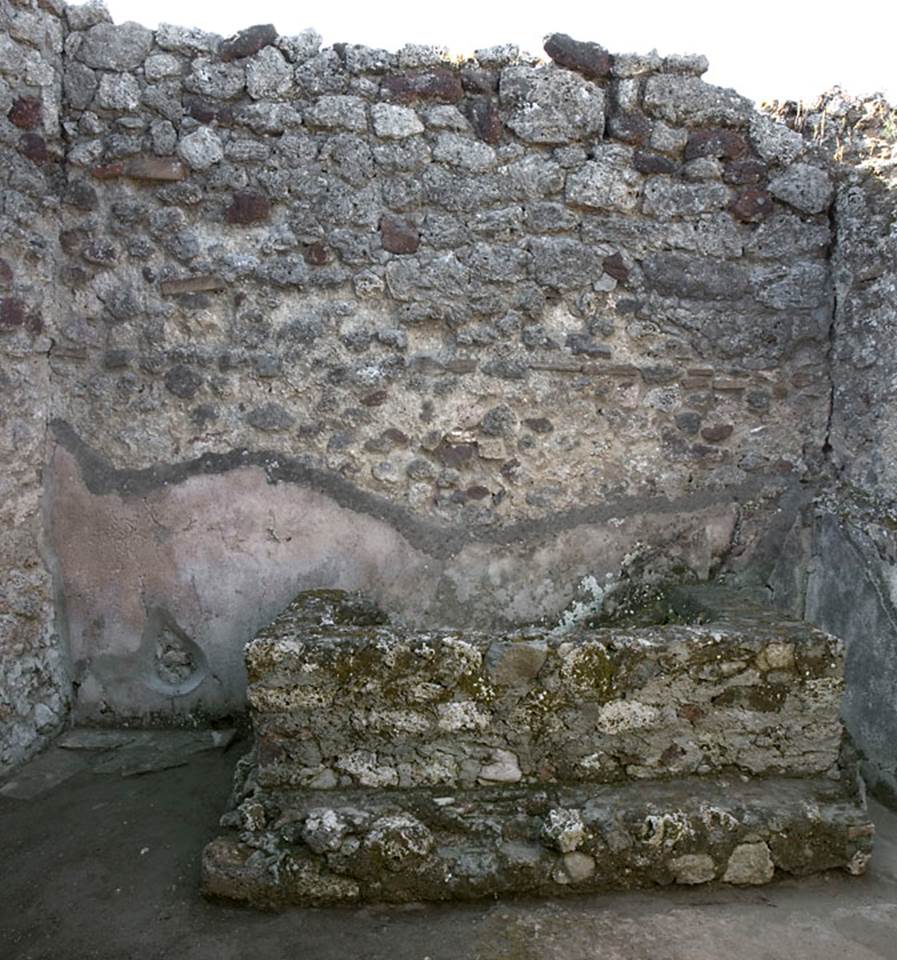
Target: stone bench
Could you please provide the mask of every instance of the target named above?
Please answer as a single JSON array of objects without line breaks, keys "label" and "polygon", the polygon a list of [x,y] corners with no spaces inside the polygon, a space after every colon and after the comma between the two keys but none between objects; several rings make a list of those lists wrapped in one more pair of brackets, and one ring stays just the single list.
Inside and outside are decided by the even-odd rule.
[{"label": "stone bench", "polygon": [[804,623],[784,621],[737,598],[679,590],[664,594],[661,625],[534,627],[502,634],[401,630],[364,603],[333,593],[304,594],[246,647],[250,707],[256,735],[256,750],[243,766],[233,809],[223,820],[232,832],[209,845],[203,862],[206,892],[259,903],[439,899],[519,892],[601,889],[674,882],[765,883],[777,869],[798,874],[838,867],[862,873],[872,838],[840,717],[844,653],[838,640]]}]

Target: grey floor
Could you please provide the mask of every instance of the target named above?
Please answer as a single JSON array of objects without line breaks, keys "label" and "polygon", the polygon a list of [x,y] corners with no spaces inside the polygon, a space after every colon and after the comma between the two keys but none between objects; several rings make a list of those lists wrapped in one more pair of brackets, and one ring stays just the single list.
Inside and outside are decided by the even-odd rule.
[{"label": "grey floor", "polygon": [[876,851],[867,874],[859,879],[836,874],[753,889],[660,889],[644,893],[580,897],[550,901],[510,901],[463,905],[297,910],[272,915],[205,901],[198,895],[199,859],[203,844],[214,835],[234,764],[245,745],[238,743],[225,752],[219,749],[179,758],[181,766],[133,775],[136,770],[97,772],[115,766],[85,763],[81,755],[57,749],[44,756],[33,775],[0,792],[0,960],[108,958],[231,960],[384,958],[518,960],[537,958],[623,960],[897,960],[897,813],[872,805],[878,831]]}]

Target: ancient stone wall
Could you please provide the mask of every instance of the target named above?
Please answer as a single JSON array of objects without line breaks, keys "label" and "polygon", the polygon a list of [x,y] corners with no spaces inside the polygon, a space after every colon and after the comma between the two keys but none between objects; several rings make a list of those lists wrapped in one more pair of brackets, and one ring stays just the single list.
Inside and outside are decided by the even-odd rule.
[{"label": "ancient stone wall", "polygon": [[54,621],[53,590],[41,507],[50,405],[49,356],[61,295],[55,281],[59,260],[59,182],[62,147],[59,124],[63,23],[55,12],[27,4],[15,5],[0,2],[0,461],[4,465],[0,475],[0,770],[19,761],[59,729],[68,708],[69,686],[64,654]]},{"label": "ancient stone wall", "polygon": [[864,751],[866,779],[887,799],[897,797],[897,765],[893,746],[897,733],[894,693],[897,684],[897,386],[894,348],[897,320],[897,111],[878,96],[860,100],[835,91],[800,113],[785,105],[780,112],[791,125],[830,151],[838,178],[834,217],[837,240],[832,259],[836,304],[831,353],[832,415],[826,450],[830,479],[824,497],[795,524],[776,579],[794,610],[848,640],[846,716],[851,732]]},{"label": "ancient stone wall", "polygon": [[[557,616],[584,577],[600,586],[634,568],[703,579],[722,570],[741,570],[778,540],[824,462],[832,392],[827,365],[834,313],[830,265],[832,181],[824,151],[734,93],[703,83],[703,57],[611,56],[599,47],[555,36],[546,48],[553,62],[540,65],[509,48],[485,50],[462,64],[431,48],[406,47],[396,54],[347,45],[322,50],[313,31],[291,38],[259,26],[226,40],[196,30],[114,25],[98,4],[51,11],[6,3],[3,22],[52,23],[55,39],[40,62],[50,73],[3,110],[3,156],[40,199],[2,220],[40,233],[44,245],[21,264],[25,244],[11,234],[3,344],[25,343],[45,376],[39,434],[52,422],[46,484],[52,551],[47,555],[65,603],[57,609],[83,717],[143,718],[222,712],[243,702],[242,644],[301,588],[358,588],[418,625],[501,625]],[[44,449],[36,440],[30,462],[36,507]],[[37,93],[46,100],[39,125],[26,126]],[[37,54],[8,27],[9,42]]]}]

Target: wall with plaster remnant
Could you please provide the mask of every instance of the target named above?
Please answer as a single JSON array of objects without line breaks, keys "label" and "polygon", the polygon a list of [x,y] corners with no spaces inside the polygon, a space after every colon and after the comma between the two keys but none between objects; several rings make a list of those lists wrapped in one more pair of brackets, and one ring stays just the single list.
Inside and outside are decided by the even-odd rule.
[{"label": "wall with plaster remnant", "polygon": [[788,548],[772,582],[793,610],[848,640],[846,716],[851,731],[863,750],[866,780],[887,801],[897,799],[897,712],[894,707],[897,684],[897,388],[894,347],[897,325],[897,110],[879,97],[858,100],[836,91],[798,115],[784,104],[782,117],[805,135],[821,143],[840,161],[833,167],[838,182],[832,215],[837,237],[832,264],[836,304],[831,342],[831,424],[825,451],[829,474],[824,494],[800,513],[787,539]]},{"label": "wall with plaster remnant", "polygon": [[[611,56],[600,47],[554,36],[541,65],[509,48],[486,50],[459,64],[434,48],[407,47],[395,54],[346,44],[323,50],[313,31],[291,38],[258,26],[225,41],[195,29],[112,24],[101,6],[49,7],[0,0],[8,57],[0,58],[0,141],[11,187],[0,218],[3,358],[17,350],[43,373],[4,415],[4,439],[25,411],[34,419],[34,441],[14,454],[33,477],[36,527],[28,546],[2,554],[10,572],[27,556],[45,591],[40,643],[68,658],[79,717],[159,719],[227,712],[243,702],[242,644],[301,588],[359,588],[414,624],[500,625],[558,615],[583,577],[614,578],[631,568],[698,578],[748,568],[824,467],[830,396],[832,177],[824,147],[760,113],[736,93],[704,84],[701,57]],[[49,538],[42,555],[37,499],[43,489]],[[59,593],[54,641],[48,568]]]},{"label": "wall with plaster remnant", "polygon": [[65,653],[54,617],[53,563],[47,552],[45,518],[41,509],[50,407],[50,354],[62,296],[55,283],[59,264],[59,165],[48,161],[63,150],[59,125],[61,96],[63,25],[57,16],[30,5],[0,4],[0,464],[0,666],[0,770],[18,762],[60,729],[70,702]]}]

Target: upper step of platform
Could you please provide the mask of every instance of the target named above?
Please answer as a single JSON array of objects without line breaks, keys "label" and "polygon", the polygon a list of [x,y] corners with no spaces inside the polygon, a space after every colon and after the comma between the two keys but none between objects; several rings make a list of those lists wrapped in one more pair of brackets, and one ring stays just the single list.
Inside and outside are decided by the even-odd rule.
[{"label": "upper step of platform", "polygon": [[333,592],[303,594],[247,647],[249,697],[258,739],[258,775],[261,785],[321,788],[468,787],[480,784],[613,782],[732,772],[760,775],[837,777],[842,735],[843,648],[839,641],[807,624],[780,619],[773,612],[718,590],[677,589],[652,594],[649,602],[619,619],[667,621],[648,626],[578,625],[571,629],[541,626],[503,633],[404,630],[361,601]]}]

